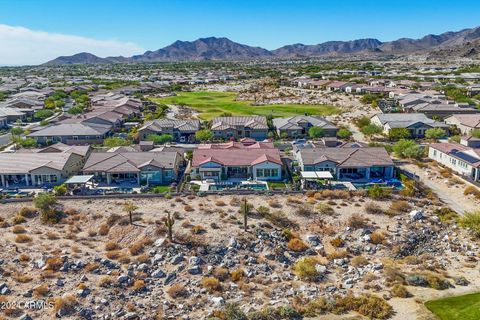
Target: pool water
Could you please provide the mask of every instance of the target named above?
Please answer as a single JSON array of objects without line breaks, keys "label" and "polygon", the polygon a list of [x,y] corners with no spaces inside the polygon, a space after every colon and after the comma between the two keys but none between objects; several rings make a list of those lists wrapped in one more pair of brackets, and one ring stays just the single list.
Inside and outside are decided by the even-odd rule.
[{"label": "pool water", "polygon": [[225,185],[217,184],[215,185],[210,185],[209,188],[210,191],[229,190],[241,189],[250,190],[268,190],[268,188],[266,184],[249,184],[229,185]]}]

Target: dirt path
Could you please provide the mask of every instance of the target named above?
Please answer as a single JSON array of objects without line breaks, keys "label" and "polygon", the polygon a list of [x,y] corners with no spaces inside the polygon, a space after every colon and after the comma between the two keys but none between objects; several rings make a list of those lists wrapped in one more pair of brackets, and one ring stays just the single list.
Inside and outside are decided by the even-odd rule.
[{"label": "dirt path", "polygon": [[424,184],[435,192],[442,201],[455,211],[460,214],[470,211],[478,210],[479,206],[477,201],[470,197],[462,194],[466,186],[471,184],[465,181],[465,185],[461,185],[449,186],[446,182],[453,178],[440,178],[435,174],[438,174],[437,169],[428,168],[430,169],[420,168],[413,164],[404,164],[399,167],[417,175]]}]

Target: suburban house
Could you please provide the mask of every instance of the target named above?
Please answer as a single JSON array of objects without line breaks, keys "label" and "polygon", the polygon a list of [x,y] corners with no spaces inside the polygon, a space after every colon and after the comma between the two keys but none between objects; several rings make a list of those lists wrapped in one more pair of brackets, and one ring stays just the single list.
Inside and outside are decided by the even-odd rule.
[{"label": "suburban house", "polygon": [[183,156],[176,152],[123,152],[99,152],[90,154],[82,170],[83,174],[90,174],[94,175],[97,182],[109,185],[129,184],[130,185],[148,185],[152,184],[156,185],[169,184],[178,178],[180,169],[183,165]]},{"label": "suburban house", "polygon": [[144,125],[138,130],[140,140],[145,140],[151,134],[158,134],[156,135],[168,134],[172,136],[175,141],[180,142],[195,142],[195,133],[200,130],[200,121],[196,120],[181,120],[159,119],[151,121],[146,121]]},{"label": "suburban house", "polygon": [[288,118],[277,118],[273,119],[273,125],[275,128],[277,133],[280,137],[295,138],[300,138],[308,136],[308,132],[311,127],[321,127],[324,131],[324,136],[331,137],[335,137],[337,132],[337,127],[330,122],[325,119],[320,117],[310,116],[295,116]]},{"label": "suburban house", "polygon": [[199,180],[212,179],[217,181],[233,179],[244,180],[250,179],[257,180],[282,180],[282,162],[279,150],[274,147],[272,143],[267,143],[257,142],[252,144],[250,140],[245,143],[233,142],[221,144],[202,145],[193,152],[190,177],[194,180]]},{"label": "suburban house", "polygon": [[5,107],[0,107],[0,117],[5,117],[8,124],[9,123],[13,123],[20,120],[21,121],[25,120],[27,116],[27,114],[23,111],[19,109],[15,108]]},{"label": "suburban house", "polygon": [[84,164],[86,158],[90,153],[90,147],[86,146],[78,147],[72,147],[61,144],[56,144],[43,149],[25,150],[13,153],[0,153],[0,181],[2,187],[24,187],[33,186],[56,185],[60,184],[72,175],[79,173]]},{"label": "suburban house", "polygon": [[217,117],[212,120],[211,129],[215,138],[221,138],[227,140],[231,138],[237,139],[242,138],[251,138],[257,140],[265,140],[268,136],[268,127],[266,118],[262,116],[239,116],[237,117]]},{"label": "suburban house", "polygon": [[389,133],[391,129],[399,128],[403,128],[407,129],[410,133],[412,138],[424,138],[426,130],[433,128],[441,128],[448,132],[449,127],[447,124],[433,120],[427,117],[421,113],[382,113],[374,115],[371,119],[371,123],[382,127],[385,134]]},{"label": "suburban house", "polygon": [[480,181],[480,140],[476,139],[474,147],[469,142],[470,139],[462,139],[462,144],[454,143],[438,143],[430,144],[429,147],[428,157],[449,168],[458,173],[475,181]]},{"label": "suburban house", "polygon": [[456,114],[458,115],[453,115],[445,119],[445,123],[449,125],[454,126],[459,129],[462,134],[466,134],[466,135],[470,134],[472,130],[479,129],[480,129],[480,114]]},{"label": "suburban house", "polygon": [[394,177],[394,164],[387,152],[384,148],[355,147],[327,148],[306,148],[298,150],[296,157],[301,171],[329,171],[336,180],[345,181],[367,182],[371,179],[379,179],[386,180]]},{"label": "suburban house", "polygon": [[90,124],[82,123],[61,123],[63,124],[54,125],[35,131],[29,134],[28,137],[35,139],[38,143],[43,145],[51,143],[60,142],[70,145],[102,144],[105,138],[109,136],[111,132],[111,127],[107,125]]}]

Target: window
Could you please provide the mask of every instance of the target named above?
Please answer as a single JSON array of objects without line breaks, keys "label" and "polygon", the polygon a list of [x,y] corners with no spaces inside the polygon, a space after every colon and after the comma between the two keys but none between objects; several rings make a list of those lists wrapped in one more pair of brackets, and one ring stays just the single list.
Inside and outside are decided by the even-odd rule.
[{"label": "window", "polygon": [[278,169],[257,169],[257,177],[277,177],[278,175]]},{"label": "window", "polygon": [[263,177],[264,176],[264,172],[263,169],[257,169],[257,177]]}]

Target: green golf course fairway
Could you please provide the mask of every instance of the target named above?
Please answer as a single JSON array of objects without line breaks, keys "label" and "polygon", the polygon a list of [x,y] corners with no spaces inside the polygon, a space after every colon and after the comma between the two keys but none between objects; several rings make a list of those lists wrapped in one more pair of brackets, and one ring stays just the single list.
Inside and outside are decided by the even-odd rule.
[{"label": "green golf course fairway", "polygon": [[305,114],[326,116],[327,115],[337,114],[341,112],[340,108],[334,106],[324,105],[292,104],[277,104],[271,105],[253,106],[251,101],[234,101],[238,93],[232,92],[178,92],[176,96],[161,98],[152,98],[151,100],[157,103],[164,104],[169,104],[184,105],[196,110],[200,113],[199,117],[204,120],[210,120],[224,113],[230,113],[235,116],[244,115],[259,115],[266,116],[271,115],[274,117],[286,117]]},{"label": "green golf course fairway", "polygon": [[480,319],[480,293],[474,293],[465,295],[452,297],[429,301],[425,303],[426,307],[440,319],[443,320],[476,320]]}]

